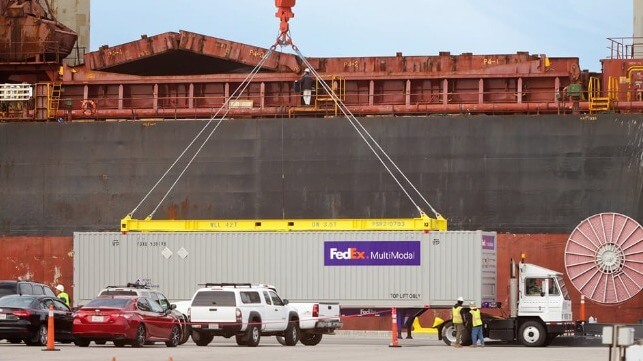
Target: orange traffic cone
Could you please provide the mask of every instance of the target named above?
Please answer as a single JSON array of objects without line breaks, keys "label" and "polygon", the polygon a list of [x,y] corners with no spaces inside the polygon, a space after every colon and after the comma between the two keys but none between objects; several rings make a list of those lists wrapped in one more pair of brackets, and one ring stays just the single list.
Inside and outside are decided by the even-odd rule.
[{"label": "orange traffic cone", "polygon": [[398,338],[397,317],[397,312],[395,307],[392,308],[391,316],[392,336],[392,341],[389,347],[401,347],[398,343]]},{"label": "orange traffic cone", "polygon": [[60,351],[60,349],[56,349],[54,343],[55,342],[54,337],[55,339],[54,332],[54,309],[53,305],[50,305],[49,308],[48,315],[47,338],[47,344],[45,349],[42,349],[42,351]]}]

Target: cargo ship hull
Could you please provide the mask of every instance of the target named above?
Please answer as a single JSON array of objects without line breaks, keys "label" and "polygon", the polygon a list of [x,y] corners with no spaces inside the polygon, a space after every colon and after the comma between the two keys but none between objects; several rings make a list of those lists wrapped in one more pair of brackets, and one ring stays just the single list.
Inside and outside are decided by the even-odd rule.
[{"label": "cargo ship hull", "polygon": [[[449,229],[545,234],[569,234],[582,219],[600,212],[619,212],[639,221],[643,220],[643,115],[611,115],[586,116],[466,116],[382,117],[362,119],[363,124],[437,211],[449,219]],[[154,219],[408,218],[418,216],[416,209],[345,118],[296,118],[292,119],[241,119],[224,121],[155,213]],[[75,231],[118,231],[119,220],[132,211],[207,122],[203,121],[96,122],[92,123],[0,123],[0,218],[0,234],[6,236],[69,236]],[[187,162],[182,160],[133,215],[142,219],[151,213]],[[417,198],[413,199],[430,215],[428,207]]]}]

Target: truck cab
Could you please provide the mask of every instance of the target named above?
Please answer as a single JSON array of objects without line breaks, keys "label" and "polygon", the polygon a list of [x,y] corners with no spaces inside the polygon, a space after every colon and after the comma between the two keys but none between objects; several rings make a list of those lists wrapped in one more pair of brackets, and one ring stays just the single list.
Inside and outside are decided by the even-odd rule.
[{"label": "truck cab", "polygon": [[519,274],[518,317],[539,317],[544,323],[553,322],[572,322],[571,301],[561,273],[531,264],[521,263],[519,266]]}]

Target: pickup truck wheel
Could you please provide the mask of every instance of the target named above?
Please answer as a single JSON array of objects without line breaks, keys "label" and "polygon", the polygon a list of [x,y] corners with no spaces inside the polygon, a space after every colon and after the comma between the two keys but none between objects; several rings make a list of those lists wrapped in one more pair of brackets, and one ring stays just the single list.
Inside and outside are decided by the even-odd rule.
[{"label": "pickup truck wheel", "polygon": [[447,321],[442,328],[441,332],[442,334],[442,338],[446,345],[450,346],[455,342],[456,338],[456,331],[452,321]]},{"label": "pickup truck wheel", "polygon": [[241,346],[245,346],[247,345],[246,336],[244,335],[235,335],[235,338],[237,345]]},{"label": "pickup truck wheel", "polygon": [[248,326],[248,328],[247,333],[245,337],[246,337],[246,345],[250,347],[255,347],[259,344],[261,336],[259,325],[255,324],[252,324]]},{"label": "pickup truck wheel", "polygon": [[283,336],[276,336],[276,338],[279,344],[283,345],[284,346],[286,345],[285,340]]},{"label": "pickup truck wheel", "polygon": [[314,346],[320,343],[322,339],[323,334],[302,334],[301,337],[300,341],[303,345],[310,346]]},{"label": "pickup truck wheel", "polygon": [[547,334],[545,329],[543,325],[536,321],[528,321],[520,326],[518,335],[518,339],[521,344],[525,346],[532,347],[539,347],[544,345],[547,339]]},{"label": "pickup truck wheel", "polygon": [[195,343],[199,346],[207,346],[212,340],[214,336],[212,335],[205,334],[199,331],[193,330],[192,333],[192,338]]},{"label": "pickup truck wheel", "polygon": [[288,324],[288,326],[284,334],[284,341],[286,346],[295,346],[299,340],[300,336],[300,331],[298,323],[298,320],[291,320]]}]

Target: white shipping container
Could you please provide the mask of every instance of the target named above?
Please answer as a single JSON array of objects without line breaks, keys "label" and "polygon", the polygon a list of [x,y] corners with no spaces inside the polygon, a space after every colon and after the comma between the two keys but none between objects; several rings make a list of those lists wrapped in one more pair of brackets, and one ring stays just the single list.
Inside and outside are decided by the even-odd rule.
[{"label": "white shipping container", "polygon": [[74,233],[74,304],[83,304],[95,297],[99,291],[109,285],[120,285],[137,280],[149,280],[174,301],[190,299],[199,284],[228,282],[273,284],[282,296],[293,302],[339,302],[342,307],[450,307],[458,296],[479,303],[496,301],[496,232],[470,231],[422,232],[412,231],[380,232],[306,232],[132,233]]}]

